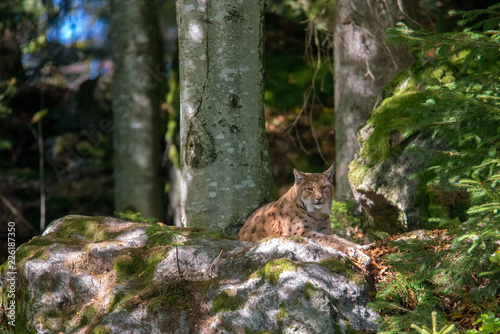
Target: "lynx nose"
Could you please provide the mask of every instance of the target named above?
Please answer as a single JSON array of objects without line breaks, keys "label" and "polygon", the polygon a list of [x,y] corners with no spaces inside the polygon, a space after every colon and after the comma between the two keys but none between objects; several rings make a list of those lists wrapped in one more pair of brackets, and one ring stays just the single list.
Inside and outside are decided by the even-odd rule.
[{"label": "lynx nose", "polygon": [[320,203],[323,199],[323,195],[321,194],[322,195],[317,195],[314,197],[315,203]]}]

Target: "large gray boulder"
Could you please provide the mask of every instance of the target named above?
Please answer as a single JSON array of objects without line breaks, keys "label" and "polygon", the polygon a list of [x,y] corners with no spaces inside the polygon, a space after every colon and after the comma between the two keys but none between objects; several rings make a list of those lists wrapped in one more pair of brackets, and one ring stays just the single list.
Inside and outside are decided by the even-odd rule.
[{"label": "large gray boulder", "polygon": [[[362,274],[351,267],[350,261],[334,249],[312,241],[300,238],[273,238],[257,243],[243,242],[206,230],[169,227],[158,224],[130,222],[108,217],[67,216],[51,223],[44,234],[19,247],[16,254],[16,332],[21,333],[244,333],[268,332],[273,333],[336,333],[376,331],[378,314],[366,306],[369,301],[367,287]],[[0,306],[0,325],[12,329],[4,312],[6,305],[4,298]],[[7,287],[8,271],[6,263],[0,267],[2,288]]]}]

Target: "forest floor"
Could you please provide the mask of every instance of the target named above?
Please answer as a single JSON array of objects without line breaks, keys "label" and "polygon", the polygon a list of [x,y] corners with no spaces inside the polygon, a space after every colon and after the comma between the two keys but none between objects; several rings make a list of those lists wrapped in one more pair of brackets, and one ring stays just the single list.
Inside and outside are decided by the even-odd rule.
[{"label": "forest floor", "polygon": [[[398,271],[390,262],[388,255],[402,253],[402,249],[397,245],[404,242],[409,238],[413,238],[411,232],[403,234],[397,234],[389,236],[386,240],[378,242],[370,249],[364,252],[371,257],[373,261],[368,275],[372,276],[377,287],[377,293],[395,282],[401,282],[393,292],[393,298],[389,297],[387,301],[401,304],[400,314],[407,312],[411,312],[419,306],[419,296],[416,295],[410,284],[402,283],[412,281],[412,275],[407,273],[403,274]],[[442,309],[448,320],[463,329],[471,329],[481,314],[481,309],[467,300],[465,290],[462,294],[444,295],[429,281],[427,288],[441,303]],[[451,242],[453,238],[446,230],[431,230],[426,235],[433,239],[437,239],[437,243],[429,243],[423,247],[435,247],[436,253],[441,246],[447,248]],[[393,314],[385,314],[380,311],[380,316]],[[376,293],[372,297],[374,301]]]}]

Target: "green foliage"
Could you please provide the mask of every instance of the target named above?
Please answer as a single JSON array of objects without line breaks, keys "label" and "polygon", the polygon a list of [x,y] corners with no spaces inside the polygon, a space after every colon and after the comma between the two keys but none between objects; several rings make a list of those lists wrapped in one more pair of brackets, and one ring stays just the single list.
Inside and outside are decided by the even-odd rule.
[{"label": "green foliage", "polygon": [[267,76],[265,96],[265,101],[267,106],[280,109],[283,108],[290,109],[303,104],[304,94],[304,90],[311,85],[315,76],[327,78],[322,82],[313,83],[318,87],[315,87],[321,101],[326,101],[333,90],[333,81],[331,76],[327,77],[329,70],[325,64],[319,67],[315,75],[315,66],[304,64],[302,57],[294,53],[287,52],[276,54],[270,53],[266,55],[266,70]]},{"label": "green foliage", "polygon": [[[15,86],[16,80],[12,79],[8,81],[0,82],[0,120],[4,119],[10,115],[12,111],[9,106],[10,100],[14,94],[15,92]],[[1,140],[0,143],[2,142]],[[1,151],[1,146],[0,149]]]},{"label": "green foliage", "polygon": [[[408,120],[406,127],[401,127],[403,139],[419,133],[425,134],[434,142],[437,149],[412,148],[417,157],[426,157],[427,169],[416,176],[425,177],[428,187],[438,187],[447,191],[466,190],[470,200],[470,206],[462,220],[448,213],[429,219],[430,227],[447,228],[449,233],[431,240],[409,240],[400,246],[400,252],[389,257],[390,264],[402,274],[396,281],[382,285],[374,306],[386,315],[380,330],[393,332],[408,328],[409,323],[429,325],[433,317],[429,317],[430,310],[437,310],[445,322],[455,320],[444,300],[454,300],[499,314],[500,308],[497,298],[500,293],[500,271],[498,247],[500,240],[500,89],[500,3],[487,9],[452,13],[462,16],[461,25],[471,25],[459,32],[438,34],[412,30],[403,24],[391,31],[394,40],[402,40],[419,51],[420,58],[412,70],[412,79],[419,83],[420,96],[425,96],[425,100],[405,110]],[[409,304],[409,294],[415,299]]]},{"label": "green foliage", "polygon": [[425,334],[444,334],[448,333],[454,329],[455,325],[444,326],[440,331],[437,331],[436,324],[436,318],[437,314],[436,312],[432,312],[432,324],[433,326],[432,331],[426,327],[422,328],[421,328],[414,324],[413,323],[411,327],[415,329],[420,333]]},{"label": "green foliage", "polygon": [[341,202],[333,201],[332,204],[330,217],[331,225],[332,229],[344,229],[348,227],[358,226],[360,223],[360,219],[352,214],[354,206],[357,205],[355,201]]},{"label": "green foliage", "polygon": [[182,245],[183,243],[174,242],[174,238],[179,235],[179,232],[173,227],[166,226],[161,224],[154,224],[146,230],[146,232],[148,239],[151,244],[166,245],[171,245],[176,247]]},{"label": "green foliage", "polygon": [[476,329],[472,329],[468,331],[467,330],[467,334],[475,334],[479,333],[484,334],[491,334],[489,333],[495,334],[500,332],[500,318],[496,318],[494,314],[491,312],[486,313],[488,314],[482,314],[479,319],[475,322],[475,324],[482,323],[478,330]]},{"label": "green foliage", "polygon": [[[16,80],[14,79],[4,82],[0,82],[0,121],[5,119],[10,115],[12,111],[9,106],[9,102],[15,91],[15,87],[14,87]],[[3,151],[12,149],[13,144],[11,139],[7,138],[2,138],[0,141],[0,151]]]}]

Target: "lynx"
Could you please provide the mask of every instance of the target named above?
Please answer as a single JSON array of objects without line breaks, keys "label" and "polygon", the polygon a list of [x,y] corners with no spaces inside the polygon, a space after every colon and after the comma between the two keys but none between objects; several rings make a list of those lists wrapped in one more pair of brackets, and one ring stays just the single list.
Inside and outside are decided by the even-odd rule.
[{"label": "lynx", "polygon": [[358,245],[334,235],[331,229],[329,217],[332,203],[334,188],[332,184],[334,172],[333,164],[329,169],[322,173],[309,173],[301,172],[294,168],[295,181],[293,187],[277,201],[265,205],[257,209],[247,220],[238,235],[239,240],[256,242],[264,238],[282,236],[299,236],[312,239],[332,247],[349,256],[364,267],[371,262],[370,258],[360,251],[365,247]]}]

